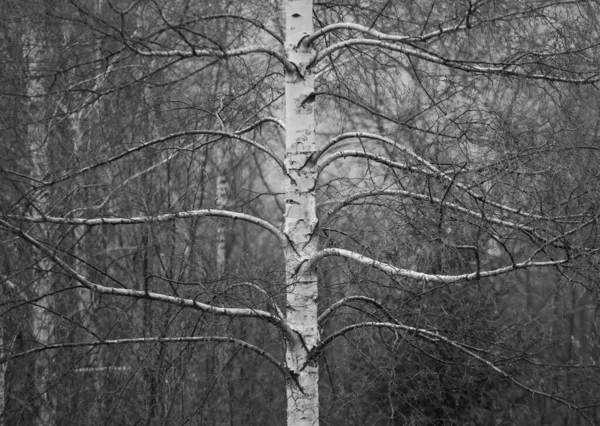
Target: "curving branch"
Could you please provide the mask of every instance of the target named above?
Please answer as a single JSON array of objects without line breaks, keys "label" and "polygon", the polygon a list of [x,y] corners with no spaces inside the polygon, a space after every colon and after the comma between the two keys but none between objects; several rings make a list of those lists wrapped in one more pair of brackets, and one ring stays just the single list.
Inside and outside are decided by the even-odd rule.
[{"label": "curving branch", "polygon": [[401,268],[373,259],[352,251],[338,248],[327,248],[318,252],[307,262],[303,266],[303,270],[307,270],[315,265],[324,258],[336,256],[352,260],[362,265],[372,267],[387,274],[429,283],[442,284],[447,284],[471,281],[500,275],[520,269],[526,269],[536,267],[542,267],[557,266],[566,264],[571,260],[568,257],[563,259],[550,261],[536,261],[529,259],[523,262],[510,264],[511,265],[491,270],[469,273],[453,275],[428,274]]},{"label": "curving branch", "polygon": [[215,306],[192,299],[170,296],[158,293],[122,288],[110,287],[95,283],[75,270],[64,261],[55,255],[54,252],[32,237],[22,230],[0,219],[0,226],[13,234],[18,236],[32,245],[42,253],[52,260],[55,264],[62,268],[67,274],[90,290],[103,294],[116,296],[150,300],[193,309],[215,315],[235,317],[246,317],[259,319],[274,325],[280,329],[286,338],[295,340],[297,338],[295,332],[288,327],[285,321],[277,316],[265,311],[255,309],[239,308],[228,308]]},{"label": "curving branch", "polygon": [[59,224],[96,226],[101,225],[123,225],[166,222],[175,220],[196,217],[222,217],[234,220],[239,220],[254,224],[261,227],[277,237],[284,248],[288,246],[288,240],[284,233],[276,227],[267,221],[248,214],[216,209],[204,209],[200,210],[196,210],[165,214],[154,216],[122,217],[72,218],[45,216],[29,216],[5,215],[4,217],[8,219],[31,223],[50,223]]},{"label": "curving branch", "polygon": [[284,318],[285,316],[274,299],[269,293],[259,286],[251,282],[240,282],[232,284],[229,288],[242,287],[248,287],[252,288],[261,293],[267,297],[267,301],[271,306],[272,308],[280,318]]},{"label": "curving branch", "polygon": [[442,173],[432,164],[422,157],[417,154],[411,149],[393,140],[377,134],[366,132],[345,132],[347,133],[340,134],[328,141],[323,148],[316,152],[312,160],[315,163],[320,165],[319,160],[324,154],[328,150],[342,141],[350,139],[369,139],[385,143],[399,150],[412,157],[419,162],[435,173]]},{"label": "curving branch", "polygon": [[579,250],[591,254],[599,250],[588,247],[572,245],[564,241],[565,238],[597,223],[600,218],[600,213],[582,222],[561,222],[552,217],[545,217],[544,220],[556,223],[578,225],[566,230],[561,233],[552,237],[544,237],[533,227],[520,223],[485,215],[479,212],[472,210],[451,202],[428,195],[402,190],[371,190],[357,193],[345,199],[334,206],[321,216],[319,222],[321,226],[329,221],[331,217],[344,208],[361,199],[378,196],[397,196],[414,199],[420,201],[438,204],[444,207],[477,219],[482,222],[512,229],[523,233],[533,240],[537,241],[541,245],[533,252],[532,257],[542,252],[548,247],[553,247],[570,251]]},{"label": "curving branch", "polygon": [[435,177],[435,173],[424,170],[422,168],[416,167],[390,160],[384,157],[364,151],[352,150],[347,150],[343,151],[339,151],[329,155],[322,159],[317,165],[317,175],[320,175],[323,170],[336,160],[342,158],[353,157],[366,158],[388,166],[392,168],[398,169],[421,174],[428,176]]},{"label": "curving branch", "polygon": [[399,35],[387,34],[359,24],[342,22],[344,23],[337,23],[326,26],[315,32],[304,40],[305,43],[310,46],[318,39],[329,33],[339,30],[344,30],[357,31],[371,36],[378,40],[397,42],[407,42],[411,37],[404,35],[405,36]]},{"label": "curving branch", "polygon": [[70,211],[66,216],[68,216],[81,211],[100,210],[108,203],[111,197],[132,181],[142,176],[163,165],[168,163],[177,156],[184,150],[192,148],[195,143],[191,143],[181,148],[170,154],[165,158],[145,169],[138,172],[126,179],[115,187],[113,187],[107,195],[103,198],[101,202],[92,206],[75,208]]},{"label": "curving branch", "polygon": [[[276,156],[269,147],[235,133],[223,131],[204,129],[192,130],[172,133],[137,145],[107,159],[98,162],[92,165],[84,167],[78,170],[48,182],[44,182],[44,186],[48,186],[65,181],[98,168],[114,162],[149,147],[172,140],[188,136],[203,135],[222,137],[238,140],[256,148],[263,152],[273,159],[282,171],[285,173],[286,170],[283,161]],[[215,141],[208,141],[200,145],[202,146],[217,142]]]},{"label": "curving branch", "polygon": [[248,132],[260,126],[265,123],[271,122],[276,124],[277,125],[282,129],[285,131],[286,127],[282,120],[279,119],[274,117],[265,117],[245,128],[237,131],[236,130],[235,134],[240,135]]},{"label": "curving branch", "polygon": [[[562,1],[552,2],[535,7],[528,6],[528,9],[494,16],[487,18],[482,18],[474,15],[482,6],[470,3],[469,7],[458,22],[452,25],[440,25],[439,29],[417,35],[400,35],[384,33],[362,25],[354,23],[337,23],[325,26],[306,38],[305,42],[310,45],[320,38],[332,32],[340,30],[355,31],[368,35],[377,40],[408,43],[428,42],[446,35],[483,26],[484,25],[501,21],[507,21],[514,22],[515,20],[532,17],[538,18],[542,10],[569,4],[573,3],[573,1]],[[581,3],[577,1],[574,3]]]},{"label": "curving branch", "polygon": [[307,362],[314,360],[325,348],[330,343],[337,338],[345,335],[352,331],[364,328],[387,328],[393,330],[398,330],[408,333],[432,343],[438,343],[442,342],[457,349],[475,360],[488,367],[505,378],[511,383],[527,392],[553,400],[579,412],[592,426],[594,424],[588,416],[583,412],[581,407],[566,399],[559,396],[535,389],[519,381],[492,362],[475,353],[473,348],[446,337],[439,333],[422,328],[414,327],[397,322],[392,323],[378,322],[367,322],[350,325],[330,335],[311,350]]},{"label": "curving branch", "polygon": [[[438,177],[446,181],[450,184],[460,189],[476,200],[499,209],[503,211],[531,219],[540,220],[562,220],[580,218],[582,215],[574,215],[550,217],[533,213],[498,203],[487,199],[484,195],[478,194],[467,186],[456,180],[454,174],[442,171],[432,163],[417,154],[411,149],[393,140],[380,135],[367,132],[347,132],[339,135],[329,141],[321,150],[317,152],[312,160],[321,170],[326,166],[336,159],[345,156],[337,153],[332,154],[319,162],[319,160],[327,150],[339,143],[348,139],[370,139],[382,142],[394,148],[399,150],[413,158],[431,171],[433,175],[429,174],[425,171],[414,167],[411,171]],[[361,154],[355,154],[359,151],[346,151],[353,154],[347,154],[347,156],[362,156],[379,161],[380,157],[369,153]],[[389,165],[393,167],[402,163],[390,163]]]},{"label": "curving branch", "polygon": [[342,209],[361,199],[378,196],[397,196],[442,205],[444,207],[488,223],[516,230],[525,233],[529,236],[533,237],[546,245],[552,245],[559,248],[569,248],[563,243],[557,243],[557,241],[580,230],[597,222],[600,217],[599,214],[583,222],[561,222],[557,219],[553,217],[544,217],[543,219],[547,221],[557,222],[563,224],[568,223],[577,224],[577,226],[549,240],[539,235],[534,227],[520,223],[485,215],[480,212],[475,211],[454,203],[428,195],[404,190],[370,190],[357,193],[348,197],[334,206],[321,216],[320,223],[325,223]]},{"label": "curving branch", "polygon": [[[385,157],[362,150],[346,150],[342,151],[338,151],[321,159],[317,166],[319,174],[332,163],[338,159],[350,157],[365,158],[393,168],[419,174],[430,177],[436,177],[440,174],[428,171],[420,167],[417,167],[391,160]],[[456,168],[451,173],[454,177],[459,173],[465,174],[468,173],[476,173],[488,170],[500,169],[503,166],[499,163],[492,163],[485,165],[479,165],[476,167],[469,167],[462,164],[460,168]],[[524,175],[539,175],[548,172],[550,168],[539,171],[510,171],[509,173]],[[552,217],[551,220],[568,219],[574,219],[584,217],[580,214],[556,217]],[[449,173],[445,172],[446,176]]]},{"label": "curving branch", "polygon": [[392,322],[397,322],[393,316],[381,303],[374,299],[364,296],[356,295],[358,296],[351,296],[340,300],[332,305],[321,314],[318,318],[318,323],[322,326],[335,311],[341,307],[349,305],[351,302],[356,301],[364,302],[372,305],[383,312]]},{"label": "curving branch", "polygon": [[284,375],[289,376],[290,372],[283,363],[279,362],[273,355],[258,347],[242,340],[231,337],[211,336],[187,336],[185,337],[151,337],[97,340],[89,342],[60,343],[50,344],[13,354],[7,355],[0,359],[0,364],[4,364],[12,360],[24,357],[33,354],[50,350],[83,347],[90,347],[111,346],[129,344],[168,343],[193,343],[214,341],[215,342],[231,343],[254,352],[267,360],[281,371]]}]

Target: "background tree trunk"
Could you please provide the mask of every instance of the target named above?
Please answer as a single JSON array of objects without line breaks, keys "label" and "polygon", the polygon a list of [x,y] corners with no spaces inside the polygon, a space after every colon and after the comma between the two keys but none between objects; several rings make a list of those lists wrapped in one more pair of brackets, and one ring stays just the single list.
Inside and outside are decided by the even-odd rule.
[{"label": "background tree trunk", "polygon": [[[45,33],[45,22],[32,22],[24,36],[25,55],[28,77],[25,90],[27,98],[27,108],[29,113],[26,138],[31,160],[30,178],[40,181],[46,179],[49,169],[49,151],[51,142],[47,125],[46,106],[45,68],[51,55],[52,48],[48,42],[50,35]],[[43,346],[51,343],[54,337],[55,323],[51,293],[53,289],[54,278],[52,272],[53,264],[44,253],[37,252],[38,259],[35,272],[33,292],[36,301],[32,306],[31,332],[36,343]],[[35,359],[35,390],[39,397],[36,423],[41,426],[53,426],[56,421],[56,407],[57,401],[52,381],[52,361],[53,353],[51,351]],[[40,216],[48,213],[50,205],[50,191],[44,188],[31,199],[30,211],[33,216]],[[51,229],[47,226],[41,223],[36,230],[36,237],[43,241],[51,238]]]}]

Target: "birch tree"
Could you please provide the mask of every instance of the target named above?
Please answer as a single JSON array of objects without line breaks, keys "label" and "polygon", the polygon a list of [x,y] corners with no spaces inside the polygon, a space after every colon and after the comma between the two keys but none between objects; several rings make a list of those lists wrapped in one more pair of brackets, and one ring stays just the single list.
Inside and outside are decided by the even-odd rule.
[{"label": "birch tree", "polygon": [[[0,228],[9,251],[27,247],[36,259],[28,266],[14,266],[0,277],[36,303],[31,314],[36,345],[14,352],[12,331],[2,327],[2,378],[16,360],[32,357],[37,365],[38,423],[50,425],[73,415],[49,386],[50,366],[42,365],[47,353],[101,347],[107,359],[93,358],[109,371],[144,371],[143,382],[151,384],[142,412],[123,401],[136,398],[136,372],[110,379],[122,384],[121,396],[95,407],[118,407],[107,422],[138,418],[146,424],[217,420],[202,413],[214,386],[199,379],[213,345],[229,345],[259,365],[251,377],[284,394],[287,425],[464,422],[540,422],[551,412],[573,422],[596,424],[600,414],[592,396],[598,384],[583,388],[586,379],[562,379],[577,370],[597,378],[597,355],[596,333],[597,193],[598,114],[585,106],[598,99],[598,5],[594,2],[503,1],[423,2],[290,0],[266,2],[107,1],[103,8],[72,0],[45,16],[56,25],[73,25],[55,50],[42,50],[43,41],[30,38],[30,70],[38,63],[54,64],[43,91],[33,72],[21,86],[30,123],[26,128],[5,125],[4,133],[23,131],[32,167],[26,184],[17,181],[24,171],[3,164],[2,180],[20,189],[1,199]],[[569,307],[583,315],[559,314],[560,299],[548,303],[555,313],[530,316],[535,302],[520,303],[520,295],[567,294]],[[90,320],[71,315],[68,306],[91,307],[91,294],[122,320],[98,313]],[[460,376],[473,377],[478,390],[502,396],[499,402],[463,393],[451,379]],[[219,347],[219,368],[229,382],[241,379],[242,357],[225,359]],[[344,375],[365,386],[385,387],[385,404],[370,401]],[[243,234],[247,244],[225,250],[226,232]],[[524,421],[513,407],[527,404],[533,414]],[[29,295],[24,272],[39,275]],[[238,179],[245,191],[232,196],[230,183]],[[568,348],[565,360],[551,353],[550,347]],[[76,150],[63,150],[62,139],[75,139]],[[97,394],[108,393],[109,378],[97,384]],[[240,177],[223,175],[235,161]],[[220,77],[227,92],[216,97]],[[143,325],[135,306],[138,300],[143,306]],[[232,403],[229,415],[217,417],[234,422]],[[146,355],[144,347],[156,349],[156,357]],[[41,101],[50,115],[39,116]],[[64,376],[78,364],[75,355]],[[266,423],[255,416],[243,423]],[[10,301],[6,313],[21,306]],[[264,400],[257,412],[271,409]],[[358,395],[354,410],[346,406]]]}]

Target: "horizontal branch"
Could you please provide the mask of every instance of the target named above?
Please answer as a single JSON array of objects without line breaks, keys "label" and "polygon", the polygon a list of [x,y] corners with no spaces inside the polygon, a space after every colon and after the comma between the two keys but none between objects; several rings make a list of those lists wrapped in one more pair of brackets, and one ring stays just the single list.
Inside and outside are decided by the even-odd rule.
[{"label": "horizontal branch", "polygon": [[287,71],[295,72],[295,67],[284,55],[268,47],[259,45],[247,46],[235,49],[197,49],[192,47],[188,50],[175,49],[167,50],[155,50],[144,47],[143,49],[135,47],[130,42],[125,42],[127,47],[137,54],[148,57],[166,57],[189,58],[194,58],[207,57],[223,59],[234,57],[244,56],[252,54],[266,54],[275,58],[282,64]]},{"label": "horizontal branch", "polygon": [[283,232],[267,221],[248,214],[216,209],[203,209],[201,210],[195,210],[151,216],[123,217],[72,218],[45,216],[29,216],[7,215],[3,216],[4,218],[23,222],[34,223],[44,223],[63,224],[80,226],[81,225],[93,226],[104,225],[126,225],[148,223],[156,223],[172,221],[178,219],[182,219],[200,217],[221,217],[235,220],[239,220],[257,225],[268,231],[278,238],[283,247],[287,246],[288,242],[287,238]]},{"label": "horizontal branch", "polygon": [[187,343],[214,342],[231,343],[256,353],[266,359],[280,370],[287,377],[290,373],[284,364],[278,361],[270,354],[264,350],[254,345],[248,343],[242,340],[230,337],[210,336],[187,336],[185,337],[153,337],[131,338],[98,340],[89,342],[59,343],[49,344],[21,352],[5,356],[0,359],[0,365],[15,359],[24,357],[33,354],[51,350],[82,347],[90,347],[111,346],[129,344],[168,343]]},{"label": "horizontal branch", "polygon": [[520,71],[521,65],[517,63],[483,63],[472,62],[461,60],[454,60],[430,52],[423,49],[419,49],[412,46],[398,43],[392,43],[380,40],[372,39],[352,39],[334,44],[318,53],[313,64],[316,64],[336,51],[353,46],[374,46],[382,49],[394,51],[432,63],[444,66],[445,67],[473,73],[520,77],[528,79],[567,83],[570,84],[593,84],[600,81],[600,73],[595,71],[572,73],[586,76],[579,78],[569,78],[544,74],[529,73],[525,71]]},{"label": "horizontal branch", "polygon": [[491,270],[469,273],[453,275],[428,274],[401,268],[367,257],[352,251],[336,248],[327,248],[318,252],[303,266],[304,270],[314,267],[318,262],[327,257],[341,257],[352,260],[360,264],[371,267],[387,274],[424,282],[440,284],[446,284],[464,282],[501,275],[520,269],[524,269],[536,267],[547,267],[568,264],[569,258],[553,261],[536,261],[530,260]]}]

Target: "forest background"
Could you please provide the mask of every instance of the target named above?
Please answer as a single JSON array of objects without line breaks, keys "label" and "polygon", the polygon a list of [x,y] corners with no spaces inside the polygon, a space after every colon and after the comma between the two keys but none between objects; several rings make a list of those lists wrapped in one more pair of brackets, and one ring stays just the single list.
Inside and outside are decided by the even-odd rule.
[{"label": "forest background", "polygon": [[346,1],[3,0],[0,6],[0,423],[6,425],[114,424],[197,425],[565,425],[600,424],[598,252],[600,92],[600,6],[597,1],[498,0]]}]

